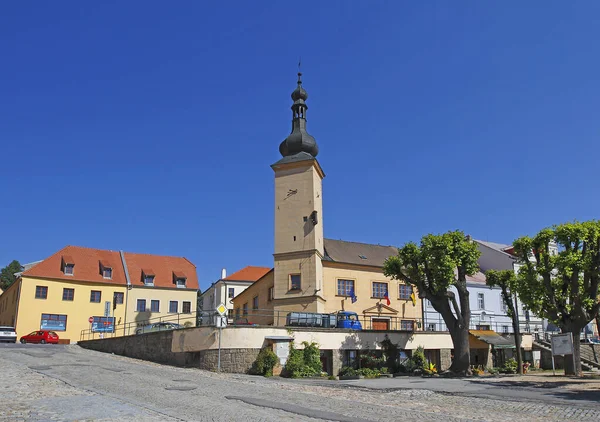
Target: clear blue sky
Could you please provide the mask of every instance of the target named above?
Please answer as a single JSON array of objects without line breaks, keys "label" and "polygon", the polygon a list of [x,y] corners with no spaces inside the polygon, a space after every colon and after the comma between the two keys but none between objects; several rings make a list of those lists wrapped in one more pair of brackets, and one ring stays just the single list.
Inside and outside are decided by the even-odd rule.
[{"label": "clear blue sky", "polygon": [[440,2],[368,1],[286,2],[261,0],[253,2],[40,2],[33,4],[3,2],[0,6],[0,234],[0,267],[15,259],[27,262],[47,257],[67,244],[128,251],[186,256],[196,264],[202,289],[219,277],[222,266],[232,272],[246,265],[273,265],[273,173],[269,165],[279,159],[278,146],[291,130],[290,94],[295,85],[298,57],[302,57],[305,87],[309,93],[308,129],[320,146],[319,160],[325,171],[323,224],[327,238],[398,245],[427,233],[461,229],[475,237],[504,243],[558,222],[598,218],[600,206],[598,174],[600,111],[600,4],[595,2]]}]

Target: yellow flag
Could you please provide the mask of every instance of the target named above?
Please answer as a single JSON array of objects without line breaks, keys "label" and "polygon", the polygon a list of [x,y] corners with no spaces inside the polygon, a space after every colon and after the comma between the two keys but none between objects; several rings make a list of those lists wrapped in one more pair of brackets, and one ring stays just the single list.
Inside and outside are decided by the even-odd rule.
[{"label": "yellow flag", "polygon": [[413,291],[410,296],[411,300],[412,300],[413,306],[416,306],[416,297],[414,291]]}]

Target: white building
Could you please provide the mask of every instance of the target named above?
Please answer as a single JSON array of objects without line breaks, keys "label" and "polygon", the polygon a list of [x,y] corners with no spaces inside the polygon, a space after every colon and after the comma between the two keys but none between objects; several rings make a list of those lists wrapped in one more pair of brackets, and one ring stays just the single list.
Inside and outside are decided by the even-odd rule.
[{"label": "white building", "polygon": [[272,269],[265,267],[248,266],[228,276],[227,277],[225,268],[222,272],[221,278],[215,282],[198,297],[198,308],[202,315],[202,325],[212,324],[212,316],[211,311],[215,311],[218,305],[222,303],[228,308],[228,322],[232,323],[234,318],[233,311],[233,298],[249,287],[253,283],[261,278]]}]

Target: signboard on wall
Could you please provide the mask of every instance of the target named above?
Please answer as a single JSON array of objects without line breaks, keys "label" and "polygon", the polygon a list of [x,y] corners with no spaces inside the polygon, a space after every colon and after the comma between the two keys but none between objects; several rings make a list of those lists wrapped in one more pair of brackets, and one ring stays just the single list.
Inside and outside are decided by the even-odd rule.
[{"label": "signboard on wall", "polygon": [[573,354],[573,344],[572,333],[566,333],[564,334],[557,334],[552,336],[551,339],[552,347],[552,351],[553,355],[569,355]]},{"label": "signboard on wall", "polygon": [[67,317],[66,315],[42,314],[40,326],[40,330],[59,331],[66,331]]},{"label": "signboard on wall", "polygon": [[94,316],[91,325],[92,332],[114,332],[114,325],[115,317],[104,317]]}]

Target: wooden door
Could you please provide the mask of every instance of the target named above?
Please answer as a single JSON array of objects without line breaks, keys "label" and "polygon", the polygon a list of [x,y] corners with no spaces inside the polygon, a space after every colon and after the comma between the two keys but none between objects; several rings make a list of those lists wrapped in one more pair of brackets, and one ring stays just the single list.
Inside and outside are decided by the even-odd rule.
[{"label": "wooden door", "polygon": [[385,331],[389,330],[389,322],[391,322],[387,319],[379,319],[373,318],[372,321],[372,329],[375,330],[381,330]]}]

